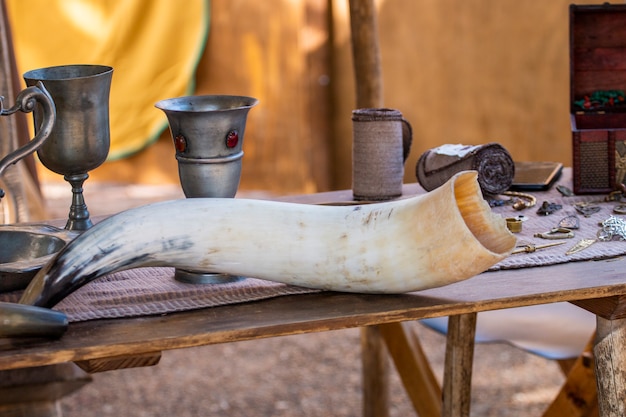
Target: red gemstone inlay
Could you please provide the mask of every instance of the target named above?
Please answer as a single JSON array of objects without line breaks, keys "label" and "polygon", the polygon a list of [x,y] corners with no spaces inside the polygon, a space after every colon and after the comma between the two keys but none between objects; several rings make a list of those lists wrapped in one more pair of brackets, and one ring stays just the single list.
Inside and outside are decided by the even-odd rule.
[{"label": "red gemstone inlay", "polygon": [[186,149],[187,144],[186,141],[185,137],[181,135],[177,135],[174,139],[174,145],[177,152],[184,152]]},{"label": "red gemstone inlay", "polygon": [[229,148],[233,148],[238,145],[239,137],[238,132],[235,130],[231,130],[228,134],[226,138],[226,146]]}]

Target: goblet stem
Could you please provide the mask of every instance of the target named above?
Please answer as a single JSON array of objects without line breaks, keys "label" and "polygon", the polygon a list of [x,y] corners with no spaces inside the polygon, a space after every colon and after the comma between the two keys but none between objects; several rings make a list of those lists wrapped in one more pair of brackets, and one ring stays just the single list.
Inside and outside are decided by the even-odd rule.
[{"label": "goblet stem", "polygon": [[69,213],[67,222],[65,228],[67,230],[72,230],[83,231],[88,229],[93,226],[83,195],[83,182],[90,176],[86,173],[81,174],[65,175],[64,178],[72,187],[72,202]]}]

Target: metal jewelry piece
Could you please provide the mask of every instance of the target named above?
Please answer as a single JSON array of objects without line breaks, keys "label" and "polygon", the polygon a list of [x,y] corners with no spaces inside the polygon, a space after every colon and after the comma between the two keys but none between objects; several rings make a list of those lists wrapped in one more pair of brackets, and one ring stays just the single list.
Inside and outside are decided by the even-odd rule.
[{"label": "metal jewelry piece", "polygon": [[491,199],[491,198],[487,200],[489,204],[490,207],[500,207],[508,204],[512,204],[510,199],[506,201],[502,199]]},{"label": "metal jewelry piece", "polygon": [[566,228],[559,228],[557,227],[547,232],[541,233],[536,233],[534,236],[539,238],[552,240],[565,239],[573,238],[575,233],[571,230]]},{"label": "metal jewelry piece", "polygon": [[598,239],[602,241],[611,241],[615,236],[619,237],[619,240],[626,240],[626,221],[620,218],[611,215],[609,218],[601,223],[602,228],[597,234]]},{"label": "metal jewelry piece", "polygon": [[597,239],[583,239],[577,243],[564,254],[569,255],[571,255],[575,253],[579,252],[587,248],[593,244],[597,242]]},{"label": "metal jewelry piece", "polygon": [[565,186],[561,185],[557,185],[556,190],[562,195],[566,197],[574,196],[574,194],[572,190]]},{"label": "metal jewelry piece", "polygon": [[615,207],[614,206],[613,212],[617,214],[626,214],[626,204],[621,204]]},{"label": "metal jewelry piece", "polygon": [[511,253],[513,254],[524,253],[532,253],[538,250],[563,244],[566,242],[552,242],[554,243],[549,243],[540,245],[530,244],[516,247]]},{"label": "metal jewelry piece", "polygon": [[552,214],[561,209],[562,209],[562,205],[555,203],[551,203],[547,201],[544,201],[539,209],[537,210],[537,214],[546,216]]},{"label": "metal jewelry piece", "polygon": [[606,196],[605,199],[606,202],[610,202],[614,201],[618,202],[622,201],[623,193],[621,190],[615,190],[617,191],[613,191]]},{"label": "metal jewelry piece", "polygon": [[513,203],[513,208],[516,210],[521,210],[525,209],[530,208],[536,205],[536,199],[533,195],[525,193],[512,191],[506,191],[501,194],[512,197],[518,197],[519,199]]},{"label": "metal jewelry piece", "polygon": [[580,225],[580,222],[578,217],[574,215],[570,215],[560,220],[557,226],[557,227],[562,228],[566,228],[572,230],[579,229]]},{"label": "metal jewelry piece", "polygon": [[594,205],[591,205],[594,203],[588,203],[582,202],[580,203],[575,203],[574,207],[578,213],[579,213],[585,217],[589,217],[594,214],[600,211],[602,209],[598,206]]}]

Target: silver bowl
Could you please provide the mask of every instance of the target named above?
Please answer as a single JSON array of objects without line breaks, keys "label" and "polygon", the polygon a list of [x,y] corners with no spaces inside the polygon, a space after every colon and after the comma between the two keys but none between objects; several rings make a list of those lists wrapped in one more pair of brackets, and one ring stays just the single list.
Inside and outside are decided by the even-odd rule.
[{"label": "silver bowl", "polygon": [[25,288],[40,269],[44,265],[69,242],[80,233],[45,225],[34,224],[32,225],[0,225],[0,292],[8,292]]}]

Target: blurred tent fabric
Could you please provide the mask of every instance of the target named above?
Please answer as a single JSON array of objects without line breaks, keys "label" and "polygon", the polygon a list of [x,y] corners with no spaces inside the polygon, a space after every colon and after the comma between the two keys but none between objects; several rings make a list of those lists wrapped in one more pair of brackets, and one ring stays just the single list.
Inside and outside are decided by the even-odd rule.
[{"label": "blurred tent fabric", "polygon": [[111,146],[108,159],[113,160],[128,156],[141,150],[157,139],[167,124],[165,115],[153,106],[158,100],[193,94],[195,70],[203,52],[208,33],[210,17],[210,0],[187,0],[183,1],[159,0],[6,0],[13,33],[18,70],[21,74],[29,70],[43,67],[72,64],[97,64],[108,65],[114,68],[110,102]]}]

